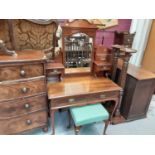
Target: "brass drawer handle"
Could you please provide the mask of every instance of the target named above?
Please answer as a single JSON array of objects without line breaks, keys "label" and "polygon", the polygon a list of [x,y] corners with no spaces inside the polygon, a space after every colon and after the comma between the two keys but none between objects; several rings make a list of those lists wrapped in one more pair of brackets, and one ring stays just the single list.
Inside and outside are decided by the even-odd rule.
[{"label": "brass drawer handle", "polygon": [[29,88],[24,87],[22,88],[21,89],[22,94],[23,93],[27,93],[28,89]]},{"label": "brass drawer handle", "polygon": [[32,123],[32,121],[28,119],[27,121],[26,119],[26,124],[29,125],[33,124]]},{"label": "brass drawer handle", "polygon": [[70,103],[75,101],[75,99],[73,98],[71,98],[68,100]]},{"label": "brass drawer handle", "polygon": [[23,106],[27,109],[31,108],[30,107],[30,104],[27,103]]},{"label": "brass drawer handle", "polygon": [[20,75],[24,77],[26,74],[27,73],[23,70],[21,70],[20,73]]},{"label": "brass drawer handle", "polygon": [[107,95],[104,94],[100,95],[100,99],[101,97],[102,99],[106,97],[106,96]]},{"label": "brass drawer handle", "polygon": [[52,71],[55,73],[57,73],[59,71],[55,69],[55,70]]}]

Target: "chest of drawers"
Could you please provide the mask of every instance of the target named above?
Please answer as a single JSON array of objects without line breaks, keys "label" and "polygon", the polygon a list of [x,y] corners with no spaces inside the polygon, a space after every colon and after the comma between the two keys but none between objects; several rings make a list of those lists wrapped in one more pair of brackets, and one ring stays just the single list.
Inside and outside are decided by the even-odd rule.
[{"label": "chest of drawers", "polygon": [[19,51],[16,56],[12,56],[0,55],[0,134],[15,134],[27,131],[32,129],[40,127],[47,131],[47,102],[46,87],[45,68],[45,64],[46,60],[43,52],[39,51]]}]

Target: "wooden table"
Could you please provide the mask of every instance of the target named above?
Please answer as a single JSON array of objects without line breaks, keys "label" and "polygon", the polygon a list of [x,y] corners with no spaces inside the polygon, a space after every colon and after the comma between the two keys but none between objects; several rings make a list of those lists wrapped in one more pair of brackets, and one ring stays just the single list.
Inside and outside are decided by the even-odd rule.
[{"label": "wooden table", "polygon": [[111,114],[110,120],[113,116],[113,114],[117,115],[121,114],[119,112],[121,96],[122,88],[110,80],[106,78],[102,77],[100,78],[96,78],[92,76],[84,76],[82,77],[67,77],[61,82],[53,83],[49,83],[48,86],[48,98],[50,101],[51,125],[52,123],[52,134],[55,134],[55,127],[54,123],[55,117],[55,112],[59,109],[68,108],[74,106],[81,106],[85,105],[99,103],[97,102],[114,101],[115,105]]}]

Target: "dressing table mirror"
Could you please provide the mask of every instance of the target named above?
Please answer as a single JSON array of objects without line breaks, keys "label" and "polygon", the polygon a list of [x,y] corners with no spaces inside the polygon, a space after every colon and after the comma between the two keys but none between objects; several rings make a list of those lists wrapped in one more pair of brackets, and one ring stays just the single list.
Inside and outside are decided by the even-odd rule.
[{"label": "dressing table mirror", "polygon": [[72,21],[71,22],[67,21],[62,25],[62,46],[63,60],[63,64],[65,67],[65,74],[80,73],[80,74],[85,73],[90,73],[90,75],[93,71],[93,66],[94,54],[94,50],[96,31],[98,28],[94,25],[90,23],[86,20],[82,19],[80,20],[76,19]]},{"label": "dressing table mirror", "polygon": [[86,34],[82,33],[77,33],[70,36],[68,36],[64,38],[65,50],[65,67],[67,72],[71,71],[71,69],[76,68],[77,71],[83,71],[90,72],[91,70],[92,57],[93,39]]}]

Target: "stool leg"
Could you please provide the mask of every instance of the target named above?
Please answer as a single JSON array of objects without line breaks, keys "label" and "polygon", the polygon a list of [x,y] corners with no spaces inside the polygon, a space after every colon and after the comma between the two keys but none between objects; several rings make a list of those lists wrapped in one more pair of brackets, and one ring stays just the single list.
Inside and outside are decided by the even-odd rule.
[{"label": "stool leg", "polygon": [[109,120],[107,120],[105,121],[105,125],[104,129],[103,134],[106,135],[106,131],[109,124]]},{"label": "stool leg", "polygon": [[74,124],[75,135],[78,135],[80,131],[81,126],[80,128],[80,126],[75,126]]},{"label": "stool leg", "polygon": [[68,112],[68,122],[69,120],[67,128],[69,128],[67,129],[71,128],[71,115],[69,109]]}]

